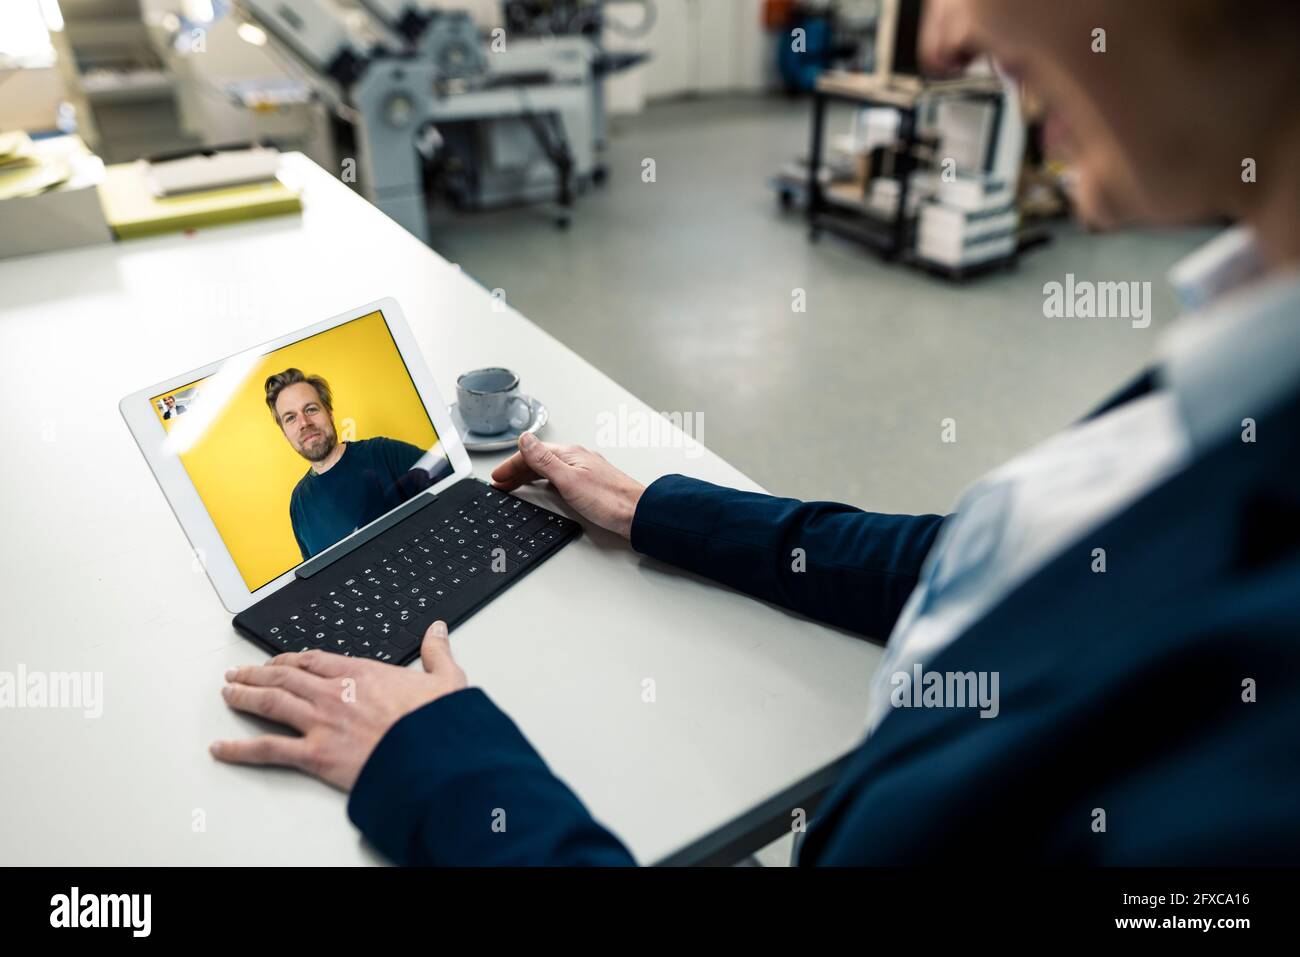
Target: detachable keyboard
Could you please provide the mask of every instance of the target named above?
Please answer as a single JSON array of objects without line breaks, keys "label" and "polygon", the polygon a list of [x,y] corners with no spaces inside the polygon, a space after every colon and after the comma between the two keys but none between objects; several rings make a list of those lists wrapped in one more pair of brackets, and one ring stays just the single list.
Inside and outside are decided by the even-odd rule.
[{"label": "detachable keyboard", "polygon": [[323,564],[319,558],[300,566],[296,579],[235,617],[234,626],[242,634],[275,654],[316,648],[403,665],[417,656],[426,628],[438,618],[454,628],[581,533],[579,525],[572,520],[467,477],[436,495],[419,495],[388,518],[394,522],[378,531],[367,529],[371,537],[341,557]]}]

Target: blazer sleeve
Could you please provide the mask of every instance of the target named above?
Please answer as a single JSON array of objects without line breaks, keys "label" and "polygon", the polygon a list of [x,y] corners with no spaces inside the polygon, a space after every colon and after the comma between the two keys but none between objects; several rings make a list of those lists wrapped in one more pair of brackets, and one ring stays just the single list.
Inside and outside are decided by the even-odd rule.
[{"label": "blazer sleeve", "polygon": [[501,866],[520,865],[607,866],[636,864],[628,850],[593,818],[572,791],[555,776],[512,721],[479,688],[468,688],[438,699],[400,719],[381,740],[362,769],[348,802],[348,816],[374,846],[397,864]]},{"label": "blazer sleeve", "polygon": [[668,475],[649,485],[639,501],[631,529],[631,544],[635,550],[813,618],[883,642],[919,578],[921,566],[945,518],[937,515],[906,516],[872,513],[830,502],[806,502],[731,489],[679,475]]}]

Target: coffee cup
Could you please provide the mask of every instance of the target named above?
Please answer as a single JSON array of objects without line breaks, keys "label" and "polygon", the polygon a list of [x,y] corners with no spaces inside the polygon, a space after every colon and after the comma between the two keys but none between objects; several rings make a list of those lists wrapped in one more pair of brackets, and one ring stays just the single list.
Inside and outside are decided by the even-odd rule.
[{"label": "coffee cup", "polygon": [[511,428],[519,430],[527,427],[533,415],[529,399],[519,392],[519,378],[512,370],[495,367],[473,370],[462,374],[457,380],[457,393],[460,416],[470,430],[480,435],[496,435]]}]

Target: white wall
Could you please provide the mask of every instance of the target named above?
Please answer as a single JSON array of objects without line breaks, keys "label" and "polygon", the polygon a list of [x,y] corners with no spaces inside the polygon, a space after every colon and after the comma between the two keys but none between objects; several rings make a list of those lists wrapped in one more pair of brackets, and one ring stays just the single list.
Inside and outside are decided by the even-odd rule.
[{"label": "white wall", "polygon": [[[771,38],[761,27],[762,0],[656,0],[657,18],[651,32],[634,45],[650,51],[653,59],[639,70],[646,98],[651,99],[693,94],[741,91],[755,92],[768,88],[774,57]],[[629,22],[639,22],[640,12],[635,4],[614,4],[610,8],[610,17],[618,16]]]},{"label": "white wall", "polygon": [[[639,112],[645,100],[695,94],[741,91],[756,92],[771,88],[775,82],[773,40],[761,25],[762,0],[654,0],[656,11],[654,25],[645,37],[626,38],[607,27],[604,43],[611,49],[639,49],[651,52],[651,59],[644,65],[612,78],[607,85],[607,104],[611,113]],[[427,0],[434,7],[469,10],[482,29],[501,23],[499,0]],[[628,0],[608,4],[607,18],[634,27],[640,24],[644,15],[641,4]]]}]

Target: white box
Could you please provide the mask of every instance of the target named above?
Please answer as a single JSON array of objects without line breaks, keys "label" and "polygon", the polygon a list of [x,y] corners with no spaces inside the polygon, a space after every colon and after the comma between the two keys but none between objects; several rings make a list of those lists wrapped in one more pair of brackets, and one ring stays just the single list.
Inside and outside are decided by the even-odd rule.
[{"label": "white box", "polygon": [[944,205],[970,211],[980,211],[1004,206],[1012,202],[1013,198],[1010,186],[1004,182],[992,179],[986,175],[958,173],[954,180],[946,180],[941,176],[939,180],[936,197]]},{"label": "white box", "polygon": [[1019,217],[1016,208],[1010,205],[985,211],[973,212],[931,201],[922,207],[918,223],[916,252],[922,258],[950,266],[964,266],[1011,254],[1016,246]]},{"label": "white box", "polygon": [[36,141],[34,145],[43,158],[66,161],[73,167],[70,178],[58,186],[33,195],[13,197],[0,202],[0,258],[28,255],[112,241],[97,187],[104,177],[104,165],[100,158],[89,153],[77,137],[68,136]]}]

